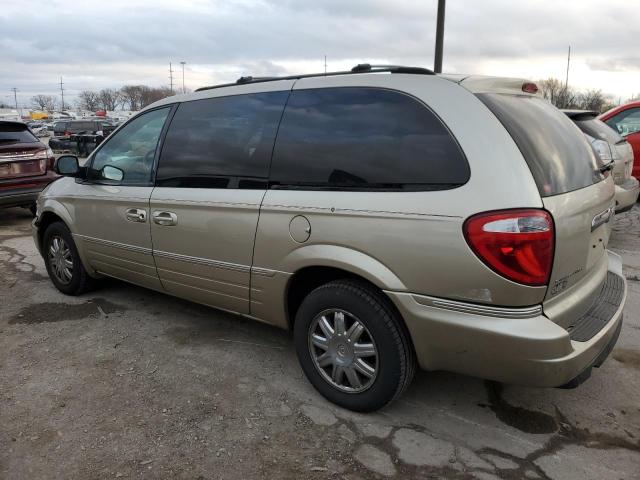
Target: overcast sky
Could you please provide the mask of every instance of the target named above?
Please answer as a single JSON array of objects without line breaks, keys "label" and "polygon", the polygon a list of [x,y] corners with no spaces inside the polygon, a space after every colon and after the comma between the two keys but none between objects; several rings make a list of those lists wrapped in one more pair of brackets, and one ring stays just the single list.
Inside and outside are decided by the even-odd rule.
[{"label": "overcast sky", "polygon": [[[19,103],[27,105],[32,94],[59,94],[60,75],[69,98],[84,89],[117,88],[125,84],[169,85],[168,63],[173,61],[175,81],[180,88],[182,80],[180,61],[185,61],[185,83],[188,88],[236,80],[240,75],[267,75],[321,71],[326,53],[329,70],[345,69],[362,62],[404,64],[432,67],[437,0],[144,0],[115,0],[93,1],[63,0],[0,0],[0,101],[13,101],[12,86],[19,89]],[[596,88],[623,100],[640,91],[640,7],[637,0],[448,0],[447,7],[443,71],[448,72],[543,78],[553,76],[564,79],[568,45],[572,46],[570,84],[580,89]]]}]

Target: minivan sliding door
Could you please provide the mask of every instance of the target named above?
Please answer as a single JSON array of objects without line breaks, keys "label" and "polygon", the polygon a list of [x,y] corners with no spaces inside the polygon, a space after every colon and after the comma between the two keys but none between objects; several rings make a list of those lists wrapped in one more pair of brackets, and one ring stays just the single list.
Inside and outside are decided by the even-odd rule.
[{"label": "minivan sliding door", "polygon": [[182,103],[175,113],[165,139],[157,170],[156,185],[150,200],[153,253],[160,279],[165,289],[172,294],[201,303],[241,313],[249,313],[250,279],[254,241],[260,206],[266,190],[269,165],[277,129],[292,82],[278,82],[278,91],[208,98]]}]

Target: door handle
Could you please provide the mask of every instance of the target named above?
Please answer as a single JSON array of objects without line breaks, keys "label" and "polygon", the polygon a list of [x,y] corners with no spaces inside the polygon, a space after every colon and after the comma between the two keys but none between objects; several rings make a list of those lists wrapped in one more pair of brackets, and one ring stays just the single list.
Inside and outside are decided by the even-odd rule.
[{"label": "door handle", "polygon": [[177,225],[177,216],[175,213],[167,211],[153,211],[153,219],[156,224],[164,226],[173,226]]},{"label": "door handle", "polygon": [[125,216],[128,221],[135,222],[139,222],[143,223],[146,222],[147,214],[146,210],[134,208],[130,208],[125,211]]}]

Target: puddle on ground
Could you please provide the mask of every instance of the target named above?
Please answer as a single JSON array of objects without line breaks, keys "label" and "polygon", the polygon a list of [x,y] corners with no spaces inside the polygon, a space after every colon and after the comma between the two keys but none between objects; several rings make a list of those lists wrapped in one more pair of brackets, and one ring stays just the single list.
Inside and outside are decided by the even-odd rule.
[{"label": "puddle on ground", "polygon": [[521,431],[526,433],[537,434],[549,434],[558,431],[558,425],[554,417],[548,414],[538,411],[533,411],[520,407],[511,405],[502,398],[502,385],[496,382],[486,381],[485,386],[488,395],[489,405],[480,404],[480,406],[488,406],[496,415],[496,417],[504,423]]},{"label": "puddle on ground", "polygon": [[619,348],[613,351],[612,357],[619,362],[627,366],[631,367],[640,368],[640,351],[622,348]]},{"label": "puddle on ground", "polygon": [[70,320],[76,320],[85,318],[94,315],[108,314],[126,310],[125,308],[102,298],[95,298],[87,301],[81,304],[72,304],[48,302],[32,304],[24,308],[10,319],[8,324],[28,324],[49,323]]}]

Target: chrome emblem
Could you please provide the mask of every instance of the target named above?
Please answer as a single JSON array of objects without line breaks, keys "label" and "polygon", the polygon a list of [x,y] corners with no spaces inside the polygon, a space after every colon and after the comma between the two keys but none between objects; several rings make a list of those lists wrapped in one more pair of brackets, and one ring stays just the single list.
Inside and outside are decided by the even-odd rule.
[{"label": "chrome emblem", "polygon": [[593,217],[591,224],[591,231],[593,231],[601,225],[608,222],[612,218],[614,209],[610,207],[603,211],[604,212],[599,213]]}]

